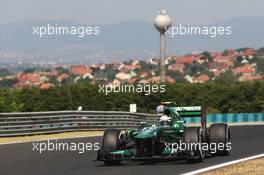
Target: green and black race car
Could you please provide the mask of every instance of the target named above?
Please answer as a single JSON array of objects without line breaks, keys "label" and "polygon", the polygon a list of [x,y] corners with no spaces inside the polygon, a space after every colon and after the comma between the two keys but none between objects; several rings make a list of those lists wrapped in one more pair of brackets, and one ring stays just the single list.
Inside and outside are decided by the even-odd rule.
[{"label": "green and black race car", "polygon": [[[229,155],[230,131],[228,125],[224,123],[213,124],[208,128],[206,128],[206,115],[201,106],[178,107],[173,103],[166,103],[164,110],[159,122],[157,124],[149,126],[147,123],[142,123],[138,128],[128,129],[123,133],[118,129],[109,129],[105,131],[102,139],[101,148],[97,153],[97,160],[106,162],[104,164],[117,164],[124,160],[161,160],[172,159],[172,160],[181,158],[190,161],[203,161],[207,157],[214,155]],[[185,117],[201,117],[201,126],[194,127],[186,125]],[[214,145],[213,149],[216,150],[212,152],[212,145]]]}]

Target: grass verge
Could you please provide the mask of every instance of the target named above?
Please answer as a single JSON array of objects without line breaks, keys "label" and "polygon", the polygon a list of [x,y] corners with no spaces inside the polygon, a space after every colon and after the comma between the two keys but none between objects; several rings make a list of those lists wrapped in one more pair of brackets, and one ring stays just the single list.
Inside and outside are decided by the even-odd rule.
[{"label": "grass verge", "polygon": [[10,137],[6,137],[0,138],[0,144],[6,143],[21,142],[39,141],[44,140],[61,139],[71,138],[84,137],[100,136],[103,135],[103,131],[80,131],[76,132],[70,132],[60,133],[52,134],[40,135],[26,136]]}]

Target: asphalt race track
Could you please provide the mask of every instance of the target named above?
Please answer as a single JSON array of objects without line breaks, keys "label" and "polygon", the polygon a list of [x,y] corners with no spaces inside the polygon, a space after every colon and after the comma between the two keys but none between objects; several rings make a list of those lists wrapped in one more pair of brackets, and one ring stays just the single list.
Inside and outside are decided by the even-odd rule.
[{"label": "asphalt race track", "polygon": [[[201,163],[190,164],[182,160],[171,162],[156,163],[152,164],[145,162],[127,162],[118,166],[104,166],[104,164],[100,162],[92,162],[96,157],[96,152],[94,151],[85,152],[83,155],[76,152],[69,151],[51,152],[45,152],[41,154],[36,151],[32,151],[32,143],[24,143],[5,145],[0,145],[0,175],[87,175],[117,175],[121,174],[128,175],[136,175],[140,174],[149,175],[147,174],[156,175],[175,175],[210,166],[229,161],[262,153],[264,153],[264,126],[238,126],[234,127],[231,127],[232,147],[231,155],[226,157],[215,157],[207,159]],[[99,142],[101,138],[95,137],[91,138],[66,139],[62,142]]]}]

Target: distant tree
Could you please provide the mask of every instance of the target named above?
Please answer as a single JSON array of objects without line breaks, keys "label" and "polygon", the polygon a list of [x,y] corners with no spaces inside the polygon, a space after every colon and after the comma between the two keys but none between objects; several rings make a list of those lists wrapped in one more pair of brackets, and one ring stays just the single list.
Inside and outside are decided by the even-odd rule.
[{"label": "distant tree", "polygon": [[25,73],[31,73],[35,72],[35,68],[29,68],[23,71]]},{"label": "distant tree", "polygon": [[236,61],[240,62],[244,61],[243,60],[242,56],[238,56],[237,58],[236,56]]},{"label": "distant tree", "polygon": [[229,52],[228,52],[227,48],[226,50],[224,50],[222,54],[223,56],[227,56]]},{"label": "distant tree", "polygon": [[140,61],[141,68],[140,71],[148,71],[153,70],[158,68],[158,66],[156,65],[147,64],[145,61]]},{"label": "distant tree", "polygon": [[213,107],[209,106],[206,108],[206,113],[209,114],[217,114],[221,113],[221,111]]},{"label": "distant tree", "polygon": [[221,74],[215,78],[214,82],[221,84],[228,84],[238,82],[238,76],[234,75],[232,71],[227,71]]},{"label": "distant tree", "polygon": [[0,77],[6,76],[11,74],[11,73],[8,69],[4,68],[0,68]]},{"label": "distant tree", "polygon": [[236,59],[235,61],[234,59],[234,65],[233,66],[234,68],[239,67],[244,65],[241,63],[243,60],[244,59],[240,56],[239,55]]},{"label": "distant tree", "polygon": [[239,52],[243,51],[250,48],[244,47],[242,47],[244,48],[239,48],[235,50],[238,52]]},{"label": "distant tree", "polygon": [[260,56],[256,55],[251,59],[249,59],[249,63],[252,64],[252,63],[256,63],[257,73],[259,73],[263,75],[264,75],[264,58]]},{"label": "distant tree", "polygon": [[258,49],[257,52],[258,55],[264,55],[264,47],[262,47]]},{"label": "distant tree", "polygon": [[0,112],[13,112],[22,111],[24,106],[24,104],[19,102],[19,100],[20,92],[16,90],[4,89],[0,89]]},{"label": "distant tree", "polygon": [[0,87],[5,88],[9,88],[13,86],[14,84],[18,82],[18,80],[16,79],[4,79],[0,81]]},{"label": "distant tree", "polygon": [[119,72],[117,70],[113,69],[112,65],[106,65],[105,69],[102,70],[100,69],[94,72],[94,75],[96,78],[107,79],[107,81],[113,81],[115,79],[115,75]]},{"label": "distant tree", "polygon": [[167,75],[168,75],[175,79],[177,83],[186,83],[187,82],[184,77],[184,75],[179,72],[175,71],[167,71]]},{"label": "distant tree", "polygon": [[63,67],[56,67],[55,70],[57,70],[59,74],[65,73],[69,74],[69,69],[67,69]]},{"label": "distant tree", "polygon": [[257,68],[257,72],[263,75],[264,75],[264,58],[260,58],[260,57],[256,59]]},{"label": "distant tree", "polygon": [[204,63],[200,64],[196,62],[194,64],[190,65],[191,64],[186,64],[184,70],[184,72],[187,72],[185,73],[192,76],[196,76],[202,74],[206,74],[210,76],[211,76],[211,73],[208,68],[208,63]]},{"label": "distant tree", "polygon": [[238,82],[224,78],[222,78],[231,72],[227,73],[220,78],[217,83],[213,82],[201,84],[178,83],[174,84],[166,84],[165,93],[152,93],[149,95],[145,95],[145,93],[109,93],[107,96],[104,92],[99,92],[99,86],[90,84],[85,82],[79,82],[76,84],[69,86],[58,86],[50,89],[26,88],[21,90],[7,89],[0,89],[0,112],[35,111],[75,110],[82,105],[84,110],[94,110],[109,111],[113,110],[120,111],[129,111],[129,104],[136,103],[138,108],[138,112],[154,113],[157,105],[162,101],[173,101],[180,106],[191,105],[191,106],[198,105],[204,106],[208,113],[232,113],[255,112],[264,112],[264,81]]},{"label": "distant tree", "polygon": [[209,62],[212,62],[213,60],[213,59],[210,53],[206,51],[201,53],[204,57],[208,59]]}]

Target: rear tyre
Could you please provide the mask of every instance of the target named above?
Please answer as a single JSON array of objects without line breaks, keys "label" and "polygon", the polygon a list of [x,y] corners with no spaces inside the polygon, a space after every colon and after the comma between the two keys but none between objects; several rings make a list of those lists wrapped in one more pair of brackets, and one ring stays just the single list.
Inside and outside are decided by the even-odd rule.
[{"label": "rear tyre", "polygon": [[230,148],[229,150],[227,146],[227,145],[230,141],[230,130],[227,124],[223,123],[218,123],[220,124],[212,124],[209,129],[209,139],[211,144],[214,143],[212,144],[221,145],[219,144],[223,145],[224,148],[220,150],[218,149],[215,154],[218,155],[224,156],[229,155]]},{"label": "rear tyre", "polygon": [[201,162],[203,161],[205,157],[205,153],[202,149],[202,129],[199,127],[188,127],[190,128],[186,128],[184,133],[183,135],[184,143],[190,146],[185,146],[190,149],[186,150],[187,154],[189,154],[188,159],[186,159],[190,162]]},{"label": "rear tyre", "polygon": [[[121,130],[117,129],[109,129],[104,132],[104,133],[102,141],[102,150],[111,152],[114,151],[118,150],[120,147],[120,140],[122,136]],[[122,162],[119,160],[107,160],[103,162],[107,165],[119,164]]]}]

